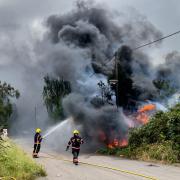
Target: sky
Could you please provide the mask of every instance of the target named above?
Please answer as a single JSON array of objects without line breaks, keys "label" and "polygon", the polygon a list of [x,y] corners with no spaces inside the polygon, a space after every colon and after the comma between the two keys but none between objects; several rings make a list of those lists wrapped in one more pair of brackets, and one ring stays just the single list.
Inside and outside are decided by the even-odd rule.
[{"label": "sky", "polygon": [[[39,38],[42,33],[43,29],[40,22],[46,19],[49,15],[54,14],[62,14],[67,12],[72,9],[73,5],[76,4],[74,0],[35,0],[0,0],[0,66],[0,73],[1,79],[7,80],[13,83],[15,79],[20,76],[16,68],[12,71],[16,71],[17,77],[13,76],[13,73],[5,75],[7,77],[2,77],[5,71],[3,67],[16,58],[21,59],[18,56],[20,50],[19,48],[23,48],[24,44],[28,45],[30,52],[32,48],[30,42],[34,38],[38,37]],[[180,0],[126,0],[127,1],[119,0],[94,0],[95,3],[99,3],[112,11],[119,13],[123,11],[128,11],[135,10],[149,20],[153,25],[165,35],[167,35],[179,30],[180,30]],[[157,58],[157,61],[163,57],[169,52],[176,50],[178,51],[180,46],[180,34],[163,41],[162,45],[157,49],[152,52],[153,57]],[[16,45],[17,43],[21,45],[17,48]],[[144,48],[145,52],[149,47]],[[140,41],[138,45],[143,45]],[[33,51],[32,56],[33,58]]]}]

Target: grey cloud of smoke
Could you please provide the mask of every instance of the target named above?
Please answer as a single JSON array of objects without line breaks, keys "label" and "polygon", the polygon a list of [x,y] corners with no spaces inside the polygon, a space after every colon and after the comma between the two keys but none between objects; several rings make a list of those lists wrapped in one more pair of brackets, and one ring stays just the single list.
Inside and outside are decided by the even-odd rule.
[{"label": "grey cloud of smoke", "polygon": [[[96,110],[90,102],[92,95],[89,91],[86,91],[86,86],[82,86],[76,82],[83,80],[82,79],[84,73],[86,78],[84,80],[86,83],[89,72],[93,73],[92,67],[102,74],[107,75],[112,69],[102,67],[113,55],[118,48],[125,44],[133,46],[137,45],[137,40],[148,41],[161,37],[161,33],[150,23],[146,22],[141,16],[136,14],[138,20],[134,24],[127,20],[125,23],[118,23],[114,20],[110,11],[99,7],[97,5],[87,6],[84,4],[80,8],[76,8],[69,13],[61,15],[52,15],[47,20],[48,33],[46,36],[45,41],[51,41],[52,46],[55,50],[50,54],[51,60],[50,62],[51,66],[56,65],[52,68],[52,72],[56,75],[64,75],[72,83],[74,91],[73,93],[65,98],[63,102],[63,106],[67,116],[72,116],[76,125],[82,125],[82,130],[86,136],[97,140],[98,133],[97,132],[102,130],[108,138],[107,143],[115,137],[120,138],[126,136],[128,125],[122,111],[118,112],[114,107],[106,106]],[[148,97],[150,89],[146,88],[152,85],[152,92],[154,89],[151,78],[149,78],[151,66],[148,56],[142,53],[136,53],[132,58],[132,62],[126,62],[126,56],[122,66],[126,69],[126,63],[130,66],[132,73],[134,85],[141,89],[142,98]],[[97,76],[95,73],[96,81],[99,81]],[[94,92],[97,92],[97,88],[95,88]],[[73,54],[74,50],[77,54]],[[62,57],[63,53],[66,55]],[[71,73],[73,68],[73,75]],[[62,46],[64,47],[62,52]]]},{"label": "grey cloud of smoke", "polygon": [[179,91],[180,85],[180,53],[176,51],[173,52],[168,54],[167,55],[165,59],[165,63],[158,66],[158,70],[157,75],[158,78],[164,80],[168,80],[174,88],[178,89]]},{"label": "grey cloud of smoke", "polygon": [[99,137],[99,133],[104,132],[107,139],[106,138],[106,143],[112,141],[115,137],[119,139],[124,138],[124,134],[126,134],[128,128],[128,124],[125,119],[123,115],[122,111],[117,112],[117,109],[111,106],[106,106],[100,109],[95,109],[84,96],[81,95],[76,93],[75,95],[74,93],[65,98],[63,104],[67,115],[72,116],[73,114],[73,118],[76,125],[81,127],[82,128],[82,132],[81,132],[89,141],[91,145],[90,146],[94,144],[95,142],[98,143]]},{"label": "grey cloud of smoke", "polygon": [[[100,8],[95,5],[91,7],[85,5],[77,9],[76,9],[69,13],[62,15],[53,15],[49,17],[47,21],[47,25],[50,29],[49,34],[49,38],[55,43],[66,43],[67,45],[77,47],[83,49],[85,48],[89,50],[91,56],[94,57],[93,64],[96,69],[101,69],[101,67],[105,62],[105,60],[109,59],[120,46],[124,44],[132,47],[137,45],[137,42],[145,42],[153,40],[151,39],[156,39],[162,35],[155,27],[139,14],[136,14],[134,22],[127,19],[125,23],[120,21],[117,23],[114,17],[111,12],[105,9]],[[122,17],[125,18],[125,15]]]},{"label": "grey cloud of smoke", "polygon": [[[64,99],[63,104],[67,116],[72,116],[77,125],[82,124],[84,132],[88,132],[87,136],[92,137],[100,129],[108,132],[114,129],[114,134],[106,134],[111,138],[116,135],[121,136],[125,135],[128,125],[124,116],[121,111],[117,113],[113,107],[106,106],[100,109],[95,109],[90,103],[91,98],[97,94],[98,90],[96,85],[99,80],[106,81],[106,75],[112,73],[112,66],[102,67],[113,55],[117,49],[123,45],[127,45],[131,48],[135,47],[141,42],[147,42],[158,38],[162,36],[161,32],[157,29],[143,17],[135,12],[133,19],[126,19],[126,14],[115,14],[109,10],[102,8],[95,4],[86,6],[86,3],[78,8],[76,7],[68,13],[57,15],[52,15],[47,18],[44,23],[45,34],[39,39],[32,37],[31,32],[25,33],[25,30],[18,32],[19,24],[17,22],[17,29],[12,26],[10,32],[6,33],[7,38],[0,46],[1,59],[6,63],[2,68],[15,69],[20,73],[20,79],[16,80],[22,85],[22,97],[17,104],[19,116],[19,124],[14,124],[14,129],[22,128],[28,131],[30,127],[34,128],[34,106],[37,105],[39,126],[46,127],[49,125],[46,111],[42,103],[42,99],[43,77],[48,74],[57,77],[63,77],[72,83],[73,93]],[[152,83],[156,71],[151,65],[150,57],[140,52],[133,54],[131,66],[132,72],[133,86],[142,90],[142,99],[148,96],[148,92],[154,92],[154,87]],[[100,73],[90,77],[94,70]],[[173,65],[166,63],[169,65],[177,71]],[[119,129],[123,133],[119,134]],[[22,35],[24,32],[25,36]]]}]

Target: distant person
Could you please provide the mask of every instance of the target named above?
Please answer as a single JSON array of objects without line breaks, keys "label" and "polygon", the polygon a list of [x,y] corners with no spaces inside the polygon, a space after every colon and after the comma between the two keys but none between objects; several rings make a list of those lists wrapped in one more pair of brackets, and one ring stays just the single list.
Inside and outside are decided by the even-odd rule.
[{"label": "distant person", "polygon": [[41,129],[39,128],[37,128],[36,131],[34,138],[34,147],[33,154],[33,158],[38,158],[39,157],[38,154],[40,150],[41,147],[42,137],[40,133],[41,133]]},{"label": "distant person", "polygon": [[81,143],[82,144],[84,143],[83,139],[79,136],[79,132],[78,130],[74,130],[73,132],[74,136],[72,137],[71,138],[68,143],[68,145],[66,149],[67,152],[70,146],[71,144],[72,146],[73,162],[75,165],[78,165],[78,158],[80,150]]},{"label": "distant person", "polygon": [[7,129],[1,129],[0,132],[0,139],[3,140],[7,140],[8,138],[8,133]]}]

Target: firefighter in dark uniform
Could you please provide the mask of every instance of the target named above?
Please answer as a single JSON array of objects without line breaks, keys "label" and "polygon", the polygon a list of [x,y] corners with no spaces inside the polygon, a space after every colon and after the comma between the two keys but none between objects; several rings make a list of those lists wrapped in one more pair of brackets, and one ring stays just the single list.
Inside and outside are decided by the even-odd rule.
[{"label": "firefighter in dark uniform", "polygon": [[33,158],[38,158],[38,154],[40,150],[41,147],[42,137],[40,133],[41,133],[41,129],[39,128],[37,128],[36,131],[36,133],[34,137],[34,147],[33,154]]},{"label": "firefighter in dark uniform", "polygon": [[78,158],[80,150],[81,143],[82,144],[84,143],[83,139],[79,136],[79,132],[78,130],[74,130],[73,132],[74,136],[72,137],[68,143],[68,145],[66,149],[67,152],[71,144],[72,146],[73,161],[73,163],[76,165],[78,165]]}]

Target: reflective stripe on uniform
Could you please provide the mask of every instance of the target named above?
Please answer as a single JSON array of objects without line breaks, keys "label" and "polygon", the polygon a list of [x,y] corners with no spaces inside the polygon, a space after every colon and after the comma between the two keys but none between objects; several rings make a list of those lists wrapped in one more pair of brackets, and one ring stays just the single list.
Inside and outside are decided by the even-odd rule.
[{"label": "reflective stripe on uniform", "polygon": [[76,149],[79,150],[80,148],[81,147],[77,148],[78,147],[72,147],[72,149]]},{"label": "reflective stripe on uniform", "polygon": [[39,142],[35,143],[33,143],[37,145],[42,143]]}]

